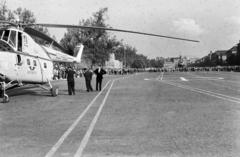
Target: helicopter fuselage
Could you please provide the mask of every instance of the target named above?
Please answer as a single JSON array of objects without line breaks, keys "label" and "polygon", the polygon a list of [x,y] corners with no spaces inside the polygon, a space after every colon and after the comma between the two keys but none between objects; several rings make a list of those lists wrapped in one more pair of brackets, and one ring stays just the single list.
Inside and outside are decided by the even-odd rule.
[{"label": "helicopter fuselage", "polygon": [[12,81],[16,81],[20,83],[33,83],[42,84],[52,80],[53,76],[53,63],[51,59],[45,50],[39,45],[26,33],[16,29],[9,29],[5,30],[1,30],[0,33],[0,71],[1,79]]},{"label": "helicopter fuselage", "polygon": [[[6,94],[6,90],[21,86],[25,84],[38,84],[42,88],[46,90],[50,91],[52,96],[58,96],[58,88],[51,85],[51,81],[53,78],[53,73],[54,69],[53,66],[54,62],[75,63],[80,63],[83,49],[83,45],[81,44],[76,47],[76,56],[72,56],[67,54],[63,52],[63,48],[59,45],[52,39],[44,34],[31,29],[26,30],[22,31],[21,29],[17,28],[9,28],[5,29],[0,29],[0,97],[2,97],[4,102],[8,102],[10,97]],[[30,30],[30,34],[44,41],[52,41],[51,45],[43,45],[36,43],[33,37],[26,32]],[[52,48],[52,43],[56,43],[53,46],[58,46]]]},{"label": "helicopter fuselage", "polygon": [[14,52],[0,51],[0,74],[5,77],[9,80],[16,81],[23,83],[41,83],[39,84],[45,83],[51,80],[52,80],[53,73],[52,68],[53,70],[53,65],[52,61],[42,58],[25,54],[21,53]]}]

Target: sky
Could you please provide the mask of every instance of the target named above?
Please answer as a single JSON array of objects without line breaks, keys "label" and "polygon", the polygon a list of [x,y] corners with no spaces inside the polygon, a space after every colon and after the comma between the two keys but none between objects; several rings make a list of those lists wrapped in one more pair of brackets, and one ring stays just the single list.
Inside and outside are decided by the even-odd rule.
[{"label": "sky", "polygon": [[[75,26],[82,19],[86,19],[90,17],[101,8],[107,7],[108,10],[106,23],[114,28],[131,30],[170,36],[199,40],[199,43],[190,42],[161,38],[131,34],[110,32],[111,34],[116,36],[118,40],[123,40],[123,42],[136,48],[138,54],[143,54],[149,58],[162,57],[176,57],[180,55],[190,57],[202,57],[206,55],[211,51],[222,50],[227,50],[238,43],[240,39],[240,0],[155,0],[72,0],[43,0],[39,1],[33,0],[6,0],[7,7],[12,10],[14,10],[19,7],[25,8],[31,10],[34,14],[38,23],[74,24]],[[66,30],[61,28],[51,28],[50,31],[51,35],[55,35],[59,41]]]}]

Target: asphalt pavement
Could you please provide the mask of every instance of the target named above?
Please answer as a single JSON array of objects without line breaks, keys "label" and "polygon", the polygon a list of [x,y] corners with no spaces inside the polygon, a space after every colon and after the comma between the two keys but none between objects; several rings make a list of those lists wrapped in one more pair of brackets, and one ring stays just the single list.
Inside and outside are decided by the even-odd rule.
[{"label": "asphalt pavement", "polygon": [[[59,86],[60,91],[58,97],[51,97],[49,93],[38,88],[28,86],[9,92],[10,98],[10,103],[0,103],[0,157],[75,157],[79,156],[92,157],[101,156],[116,157],[146,157],[150,156],[155,157],[238,157],[240,153],[240,73],[228,72],[180,72],[150,73],[146,72],[137,74],[125,75],[106,75],[103,82],[103,88],[101,92],[86,92],[83,78],[76,78],[76,95],[70,97],[67,93],[67,85],[66,80],[62,80],[54,81],[53,84]],[[95,80],[93,80],[93,88],[95,85]]]}]

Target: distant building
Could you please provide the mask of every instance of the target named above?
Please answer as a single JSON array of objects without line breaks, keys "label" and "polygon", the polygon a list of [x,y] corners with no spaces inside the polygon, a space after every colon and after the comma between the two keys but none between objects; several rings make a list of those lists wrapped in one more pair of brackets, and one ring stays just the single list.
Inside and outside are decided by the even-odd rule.
[{"label": "distant building", "polygon": [[240,43],[239,43],[235,45],[226,52],[227,59],[225,60],[227,60],[227,64],[230,65],[240,65]]},{"label": "distant building", "polygon": [[120,61],[115,59],[115,54],[113,53],[112,52],[109,56],[109,60],[105,62],[105,68],[108,69],[122,69],[123,67],[123,63]]},{"label": "distant building", "polygon": [[164,68],[169,69],[174,69],[175,68],[175,64],[171,61],[165,61],[164,64]]},{"label": "distant building", "polygon": [[214,63],[216,64],[214,65],[222,65],[226,63],[227,56],[226,52],[228,51],[226,50],[218,50],[214,52],[211,56],[211,62]]},{"label": "distant building", "polygon": [[185,57],[182,58],[181,56],[177,57],[173,57],[167,58],[164,60],[164,68],[169,69],[173,69],[178,68],[181,64],[181,66],[185,66],[187,63],[187,58]]},{"label": "distant building", "polygon": [[226,52],[227,57],[228,56],[232,55],[236,55],[237,53],[237,45],[234,46]]},{"label": "distant building", "polygon": [[173,58],[166,58],[164,61],[164,63],[163,68],[168,69],[174,69],[176,65]]},{"label": "distant building", "polygon": [[193,58],[195,57],[191,58],[188,58],[187,60],[187,64],[191,64],[194,63],[200,59],[198,58]]}]

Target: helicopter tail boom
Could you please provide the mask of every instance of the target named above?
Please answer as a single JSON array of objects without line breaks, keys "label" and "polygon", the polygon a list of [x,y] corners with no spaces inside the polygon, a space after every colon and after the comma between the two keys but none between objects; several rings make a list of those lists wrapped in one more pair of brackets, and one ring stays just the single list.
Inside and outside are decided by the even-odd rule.
[{"label": "helicopter tail boom", "polygon": [[83,50],[83,45],[81,44],[76,47],[76,54],[73,56],[70,55],[60,51],[52,49],[51,47],[42,46],[45,51],[47,52],[50,57],[52,61],[57,62],[64,62],[69,63],[74,62],[79,63],[81,62],[81,58]]},{"label": "helicopter tail boom", "polygon": [[84,48],[83,44],[79,44],[81,45],[77,45],[76,48],[78,50],[76,54],[74,55],[75,59],[75,62],[80,63],[81,61],[82,54],[83,52],[83,48]]}]

